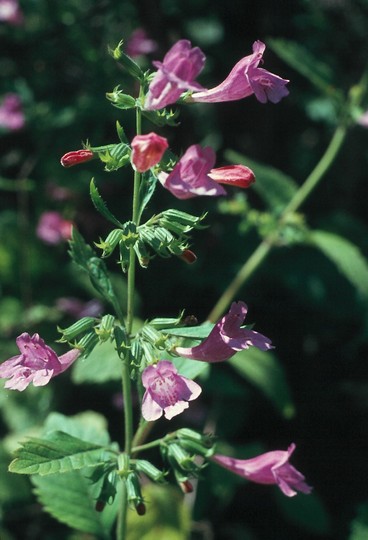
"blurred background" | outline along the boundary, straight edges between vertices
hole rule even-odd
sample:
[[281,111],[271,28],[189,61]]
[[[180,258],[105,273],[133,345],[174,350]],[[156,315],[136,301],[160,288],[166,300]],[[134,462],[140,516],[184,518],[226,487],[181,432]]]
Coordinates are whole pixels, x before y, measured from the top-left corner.
[[[277,105],[259,103],[253,96],[239,102],[182,107],[178,127],[159,129],[178,155],[192,144],[211,145],[217,152],[217,167],[234,161],[235,154],[279,170],[300,185],[320,159],[331,138],[340,112],[332,93],[319,91],[308,74],[326,72],[334,87],[345,96],[367,68],[368,48],[368,2],[364,0],[234,0],[227,2],[219,0],[67,0],[51,3],[45,0],[0,0],[0,322],[1,362],[16,354],[15,339],[21,332],[38,333],[52,346],[59,336],[55,326],[68,326],[82,313],[102,314],[108,310],[70,261],[67,251],[67,225],[72,221],[91,244],[108,233],[109,225],[95,212],[88,195],[90,178],[94,177],[105,200],[120,219],[130,220],[131,175],[128,169],[107,173],[97,160],[71,169],[62,169],[59,157],[88,141],[94,146],[117,142],[116,120],[122,124],[129,139],[134,136],[134,112],[115,109],[104,95],[119,84],[124,91],[136,95],[133,82],[106,51],[124,38],[130,53],[145,70],[177,40],[185,37],[204,51],[208,60],[199,81],[208,88],[220,83],[239,59],[249,54],[254,40],[266,42],[265,68],[289,80],[290,95]],[[293,238],[274,250],[244,286],[235,300],[244,300],[249,306],[249,321],[273,340],[280,383],[274,394],[267,393],[267,380],[275,375],[266,371],[258,383],[229,365],[221,365],[203,381],[203,399],[177,422],[186,421],[196,429],[215,424],[217,434],[235,455],[244,457],[297,443],[293,462],[314,488],[314,495],[286,499],[274,488],[247,483],[208,466],[191,507],[193,523],[191,539],[246,540],[362,540],[368,537],[368,363],[367,257],[368,253],[367,127],[357,125],[351,128],[341,152],[323,181],[300,210],[303,227],[328,231],[344,238],[359,251],[342,250],[335,265],[322,251]],[[258,190],[248,190],[246,196],[230,189],[227,200],[176,201],[163,189],[148,207],[151,213],[172,207],[199,215],[208,210],[208,229],[194,233],[192,248],[199,260],[190,266],[178,259],[153,259],[148,270],[139,271],[137,313],[142,320],[155,316],[176,316],[183,308],[202,322],[260,240],[261,225],[270,215]],[[118,381],[80,385],[67,374],[42,389],[29,388],[22,394],[0,389],[0,536],[2,540],[85,539],[93,537],[72,531],[43,512],[27,479],[7,473],[10,454],[19,438],[34,432],[51,410],[72,416],[88,408],[106,416],[112,440],[122,440]],[[281,53],[285,42],[297,43],[306,54],[307,76],[303,76],[303,55],[288,63]],[[107,262],[121,295],[125,296],[125,285],[113,260]],[[138,28],[145,32],[144,39],[132,40]],[[180,532],[165,540],[184,539]],[[146,122],[144,130],[158,129]]]

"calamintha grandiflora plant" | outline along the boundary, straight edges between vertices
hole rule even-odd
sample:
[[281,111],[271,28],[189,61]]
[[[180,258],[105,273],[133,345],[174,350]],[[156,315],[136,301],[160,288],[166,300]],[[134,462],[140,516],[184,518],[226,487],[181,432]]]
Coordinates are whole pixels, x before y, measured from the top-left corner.
[[[228,312],[216,324],[190,325],[182,314],[176,318],[154,318],[138,329],[133,328],[136,265],[147,271],[151,257],[180,257],[190,264],[197,258],[190,248],[190,231],[203,228],[205,215],[197,216],[171,208],[146,218],[146,206],[157,190],[166,189],[177,199],[226,195],[225,185],[239,189],[249,188],[256,179],[248,166],[236,164],[215,168],[216,156],[213,148],[192,144],[178,160],[165,156],[170,141],[153,131],[142,133],[142,117],[155,126],[174,126],[178,111],[165,108],[172,104],[210,103],[237,100],[253,95],[261,102],[278,102],[288,94],[287,81],[261,67],[265,45],[257,40],[253,45],[253,52],[239,61],[220,85],[206,90],[195,80],[206,62],[203,52],[186,40],[179,40],[167,53],[162,62],[154,62],[155,72],[143,72],[137,63],[125,54],[121,42],[112,54],[139,84],[139,95],[135,97],[124,93],[117,87],[106,96],[119,109],[136,109],[136,134],[131,141],[127,140],[123,127],[117,122],[118,143],[96,147],[86,144],[84,149],[66,153],[60,161],[65,168],[98,158],[108,171],[132,166],[132,216],[115,217],[102,199],[94,181],[90,185],[90,196],[95,207],[113,226],[107,237],[96,242],[101,254],[85,242],[75,227],[70,242],[70,252],[74,261],[89,277],[96,290],[113,309],[101,317],[83,317],[71,326],[61,330],[61,341],[70,345],[72,349],[60,356],[37,335],[24,333],[16,339],[20,354],[0,364],[0,377],[8,379],[5,388],[22,391],[30,384],[44,386],[76,362],[88,362],[88,355],[101,343],[112,342],[121,362],[125,438],[122,445],[110,442],[106,434],[92,440],[77,430],[50,421],[39,438],[30,438],[21,446],[10,466],[11,472],[36,475],[53,484],[56,472],[62,476],[81,471],[94,490],[95,511],[108,515],[102,537],[109,537],[112,523],[116,520],[116,539],[126,538],[128,507],[135,508],[139,515],[146,513],[146,504],[141,491],[142,478],[162,483],[173,478],[185,493],[192,490],[191,479],[197,477],[208,460],[254,482],[277,485],[286,496],[294,496],[299,491],[308,494],[311,490],[304,478],[288,461],[296,446],[291,443],[287,450],[276,450],[245,460],[216,454],[214,434],[197,432],[187,428],[171,431],[169,421],[189,407],[191,402],[201,396],[201,386],[193,380],[192,360],[197,361],[199,368],[207,363],[225,362],[240,351],[254,346],[265,352],[273,347],[269,338],[244,325],[248,306],[242,301],[233,302]],[[117,254],[118,263],[127,280],[127,306],[123,305],[114,290],[103,259]],[[163,417],[168,424],[168,434],[156,440],[147,440],[152,423]],[[161,469],[144,458],[144,451],[157,447],[161,454]],[[132,390],[134,384],[139,399],[140,421],[134,426]],[[73,488],[73,479],[69,486],[75,505],[82,504]],[[61,509],[53,515],[70,524]],[[100,370],[105,369],[105,361],[101,358]],[[43,487],[36,481],[39,491]]]

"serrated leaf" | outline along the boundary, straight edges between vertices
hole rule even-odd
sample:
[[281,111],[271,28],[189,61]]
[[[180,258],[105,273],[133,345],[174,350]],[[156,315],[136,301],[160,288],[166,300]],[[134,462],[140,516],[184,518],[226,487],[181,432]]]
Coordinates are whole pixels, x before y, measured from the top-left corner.
[[264,201],[272,211],[279,212],[286,206],[298,189],[298,186],[293,179],[278,169],[262,164],[231,150],[225,151],[225,157],[228,161],[243,164],[251,168],[256,176],[256,182],[251,186]]
[[329,95],[337,95],[338,91],[335,87],[333,71],[329,65],[321,61],[310,53],[310,51],[298,43],[292,41],[279,39],[270,39],[266,41],[270,47],[278,56],[311,82],[320,90]]
[[139,205],[138,218],[137,220],[139,224],[141,217],[143,212],[153,195],[157,184],[157,178],[152,174],[144,175],[140,188],[139,193]]
[[110,539],[110,531],[115,519],[119,503],[117,497],[113,505],[107,505],[103,512],[96,512],[95,506],[99,488],[99,484],[92,484],[88,477],[90,473],[89,469],[83,469],[80,471],[74,471],[63,474],[50,477],[46,477],[36,476],[31,479],[35,487],[35,492],[39,501],[47,512],[61,522],[72,528],[91,534],[100,539],[106,540]]
[[119,380],[121,377],[121,373],[122,365],[119,357],[112,342],[108,341],[103,343],[98,344],[86,359],[81,359],[73,365],[72,374],[72,381],[77,384],[88,383],[103,383],[112,380]]
[[340,236],[326,231],[318,230],[313,230],[308,237],[310,243],[319,249],[331,260],[350,283],[364,296],[368,296],[368,262],[363,256],[358,247],[353,244],[348,240]]
[[292,401],[290,389],[283,369],[276,356],[271,351],[262,351],[254,347],[239,352],[227,361],[234,367],[234,369],[251,383],[256,386],[266,395],[285,418],[292,418],[296,412]]
[[77,470],[86,467],[94,466],[101,462],[104,448],[89,442],[87,442],[60,431],[51,432],[46,438],[31,438],[22,445],[15,453],[16,457],[9,465],[9,471],[20,474],[38,474],[42,476],[57,473],[65,473],[72,470]]
[[108,209],[105,202],[100,195],[93,178],[92,177],[90,184],[90,193],[91,199],[95,207],[99,213],[105,217],[105,218],[119,227],[123,227],[123,225]]

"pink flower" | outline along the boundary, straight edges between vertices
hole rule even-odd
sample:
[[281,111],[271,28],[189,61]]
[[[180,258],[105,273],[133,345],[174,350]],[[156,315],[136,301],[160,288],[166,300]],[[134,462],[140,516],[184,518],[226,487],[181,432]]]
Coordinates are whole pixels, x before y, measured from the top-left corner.
[[285,86],[289,81],[271,73],[264,69],[257,67],[262,60],[265,48],[265,44],[260,41],[256,41],[253,45],[253,54],[243,58],[236,64],[227,77],[222,83],[212,89],[196,92],[187,98],[186,101],[191,102],[204,102],[211,103],[231,101],[242,99],[249,96],[254,93],[260,102],[264,103],[268,100],[276,104],[289,93]]
[[0,0],[0,21],[6,22],[15,26],[20,25],[24,22],[23,14],[21,10],[17,1],[15,0]]
[[205,61],[205,56],[201,50],[197,47],[192,48],[189,40],[179,40],[166,54],[162,63],[157,61],[152,64],[159,69],[150,84],[145,103],[145,109],[150,110],[160,109],[177,101],[182,93],[187,90],[200,90],[203,88],[197,83],[194,80],[203,68]]
[[254,173],[247,167],[240,165],[234,165],[212,169],[215,162],[216,156],[212,148],[208,147],[203,148],[199,145],[192,145],[186,151],[174,168],[170,173],[160,172],[158,178],[162,185],[167,189],[176,197],[180,199],[187,199],[199,196],[217,196],[226,195],[225,189],[219,183],[230,184],[242,188],[249,187],[255,180]]
[[142,415],[146,421],[154,421],[161,417],[163,412],[165,416],[168,420],[184,411],[189,406],[188,402],[197,398],[201,392],[201,388],[197,383],[178,374],[177,370],[171,362],[163,360],[154,365],[149,366],[142,372],[142,381],[143,385],[146,389],[142,402]]
[[305,477],[291,465],[289,463],[289,459],[296,447],[293,442],[289,447],[287,451],[278,450],[265,453],[253,458],[245,460],[237,459],[217,454],[210,458],[214,462],[221,466],[246,479],[256,483],[265,484],[277,484],[280,489],[286,496],[291,497],[296,495],[298,491],[308,494],[313,490],[305,481]]
[[208,147],[202,148],[198,145],[192,145],[187,149],[185,153],[169,174],[162,172],[157,176],[162,185],[172,193],[176,197],[180,199],[186,199],[201,195],[214,196],[225,195],[227,191],[209,177],[209,173],[214,165],[216,157],[212,148]]
[[270,339],[259,333],[245,328],[241,328],[247,313],[247,305],[240,301],[232,303],[229,313],[224,316],[214,327],[206,339],[200,345],[190,348],[176,347],[175,350],[178,355],[189,359],[211,362],[218,362],[226,360],[236,354],[236,352],[254,346],[264,351],[273,348]]
[[22,391],[31,383],[35,386],[44,386],[54,377],[67,370],[78,357],[80,353],[76,348],[59,357],[36,333],[32,337],[27,333],[23,333],[15,340],[20,351],[20,355],[15,356],[4,362],[0,366],[0,378],[6,378],[10,380],[5,383],[5,388]]
[[46,243],[51,245],[55,245],[71,238],[73,222],[64,219],[59,212],[53,211],[48,211],[41,214],[36,230],[37,236]]
[[12,131],[16,131],[22,129],[25,124],[25,119],[24,114],[22,108],[22,104],[20,99],[18,95],[14,93],[9,93],[4,96],[3,101],[0,106],[0,126]]
[[139,135],[135,136],[131,143],[132,151],[131,160],[134,168],[139,172],[144,172],[148,170],[159,162],[168,146],[168,142],[166,138],[160,136],[153,132],[145,135]]
[[92,160],[95,156],[93,152],[85,149],[74,151],[69,152],[62,156],[60,161],[61,165],[65,167],[70,167],[82,163]]
[[126,44],[126,54],[133,58],[143,55],[149,54],[153,52],[157,49],[157,43],[153,40],[148,38],[146,31],[141,28],[137,28],[131,35]]
[[212,169],[208,175],[210,178],[219,183],[232,185],[241,188],[247,188],[255,182],[255,175],[251,169],[243,165],[232,165],[228,166],[224,166],[219,168]]

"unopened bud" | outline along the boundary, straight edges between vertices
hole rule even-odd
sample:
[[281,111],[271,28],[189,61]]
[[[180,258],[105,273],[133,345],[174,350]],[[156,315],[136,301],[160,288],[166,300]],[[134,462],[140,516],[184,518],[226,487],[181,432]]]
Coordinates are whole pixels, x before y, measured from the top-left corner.
[[188,494],[193,492],[193,487],[192,483],[188,480],[184,481],[179,483],[180,487],[184,494]]
[[188,249],[187,249],[183,251],[179,257],[188,264],[193,264],[197,259],[197,257],[194,252]]
[[145,515],[146,511],[146,507],[144,503],[142,502],[136,505],[136,511],[139,516],[141,516]]
[[105,501],[97,500],[95,506],[95,510],[98,512],[102,512],[104,509],[106,505]]
[[63,155],[60,161],[61,165],[65,167],[70,167],[82,163],[92,160],[95,156],[92,151],[83,149],[83,150],[72,151],[67,153]]

